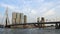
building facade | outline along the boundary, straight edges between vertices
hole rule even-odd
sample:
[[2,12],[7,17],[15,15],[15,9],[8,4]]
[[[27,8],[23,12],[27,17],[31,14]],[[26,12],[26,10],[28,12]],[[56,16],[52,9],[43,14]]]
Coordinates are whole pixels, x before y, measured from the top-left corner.
[[12,24],[17,24],[26,23],[27,21],[27,16],[22,13],[18,13],[14,12],[12,14]]
[[17,13],[15,12],[13,12],[12,15],[12,24],[16,24]]
[[[45,22],[45,18],[43,17],[41,17],[41,22],[44,23]],[[44,28],[45,26],[45,24],[40,25]]]
[[27,23],[27,17],[28,16],[24,15],[24,23]]
[[[12,24],[18,24],[27,23],[27,16],[22,13],[18,13],[14,12],[12,14]],[[19,25],[17,26],[11,26],[13,27],[20,28],[24,28],[28,26],[26,25]]]

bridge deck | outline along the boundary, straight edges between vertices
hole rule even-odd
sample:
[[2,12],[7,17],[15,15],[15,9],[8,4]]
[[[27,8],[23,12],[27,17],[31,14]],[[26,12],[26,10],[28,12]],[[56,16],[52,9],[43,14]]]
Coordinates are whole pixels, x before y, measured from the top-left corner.
[[60,23],[60,22],[43,22],[45,23],[39,22],[40,23],[35,22],[33,23],[29,23],[17,24],[11,24],[7,26],[9,26],[20,25],[25,25],[28,24],[26,25],[35,24],[53,24]]

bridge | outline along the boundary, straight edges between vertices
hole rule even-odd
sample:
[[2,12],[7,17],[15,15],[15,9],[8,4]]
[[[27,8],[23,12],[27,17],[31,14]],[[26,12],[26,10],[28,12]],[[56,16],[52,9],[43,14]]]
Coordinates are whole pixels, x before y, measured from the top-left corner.
[[[33,24],[34,26],[37,26],[38,25],[39,29],[41,24],[42,25],[42,24],[55,24],[55,27],[57,29],[60,28],[60,22],[44,22],[44,18],[42,18],[42,20],[43,22],[40,22],[38,21],[38,22],[32,22],[32,23],[23,23],[23,24],[10,24],[10,25],[7,25],[8,23],[10,23],[9,18],[8,18],[8,8],[6,9],[6,13],[5,14],[6,17],[5,17],[5,22],[6,24],[5,24],[5,27],[7,27],[10,28],[11,26],[17,26],[17,25],[30,25]],[[36,24],[38,24],[36,25]],[[39,19],[38,20],[39,20]],[[3,21],[3,20],[2,20]],[[59,25],[58,25],[59,24]]]
[[[40,25],[43,24],[55,24],[55,28],[58,29],[60,28],[60,22],[37,22],[39,23],[36,22],[32,22],[34,23],[29,23],[17,24],[12,24],[5,26],[8,27],[20,25],[29,25],[33,24],[35,27],[36,25],[37,24],[40,29]],[[58,24],[59,24],[59,25],[58,26]]]

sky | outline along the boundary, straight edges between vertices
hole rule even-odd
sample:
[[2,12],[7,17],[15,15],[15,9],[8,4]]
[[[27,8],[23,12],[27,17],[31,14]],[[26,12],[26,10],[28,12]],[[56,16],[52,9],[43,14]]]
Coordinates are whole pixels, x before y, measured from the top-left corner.
[[54,21],[58,20],[59,22],[60,18],[60,0],[0,0],[0,23],[3,23],[3,21],[5,17],[5,13],[7,6],[8,8],[9,13],[8,11],[9,15],[9,19],[11,23],[12,18],[11,20],[12,16],[11,17],[12,13],[13,12],[24,13],[24,15],[27,15],[27,21],[30,22],[36,22],[37,18],[37,17],[41,17],[39,18],[44,17],[46,20],[47,18],[49,22],[50,20]]

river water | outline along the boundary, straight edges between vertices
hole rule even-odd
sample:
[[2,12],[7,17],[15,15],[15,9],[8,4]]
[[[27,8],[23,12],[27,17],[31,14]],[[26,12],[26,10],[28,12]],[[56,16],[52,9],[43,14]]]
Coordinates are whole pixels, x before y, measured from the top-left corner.
[[48,28],[39,28],[41,29],[37,28],[25,29],[20,29],[16,28],[16,29],[4,28],[0,28],[0,34],[60,34],[60,29],[56,29]]

